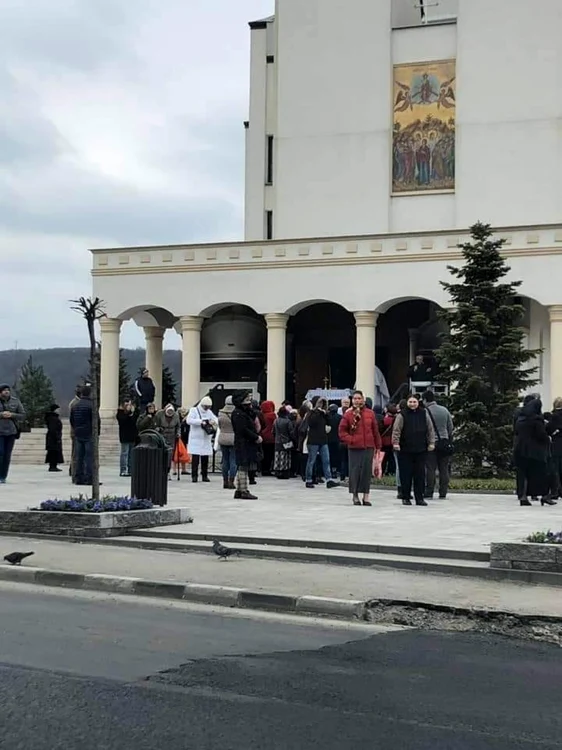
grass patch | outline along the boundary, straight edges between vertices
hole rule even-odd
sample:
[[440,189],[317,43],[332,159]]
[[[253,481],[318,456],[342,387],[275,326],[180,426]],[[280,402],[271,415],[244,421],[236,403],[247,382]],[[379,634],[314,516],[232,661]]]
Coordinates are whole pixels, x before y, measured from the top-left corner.
[[[515,487],[515,479],[507,478],[483,478],[479,479],[473,478],[460,478],[455,477],[451,478],[449,487],[451,491],[457,490],[461,490],[477,492],[481,491],[492,492],[513,492]],[[383,487],[396,487],[395,478],[391,476],[386,476],[380,479],[373,479],[373,485]]]

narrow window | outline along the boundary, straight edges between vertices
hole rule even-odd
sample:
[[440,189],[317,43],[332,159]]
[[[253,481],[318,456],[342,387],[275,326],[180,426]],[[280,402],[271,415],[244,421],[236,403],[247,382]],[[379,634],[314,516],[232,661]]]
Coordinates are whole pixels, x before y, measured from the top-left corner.
[[267,144],[266,167],[266,184],[271,185],[273,184],[273,162],[274,158],[273,154],[274,146],[274,135],[267,135]]
[[266,210],[266,240],[273,240],[273,210]]

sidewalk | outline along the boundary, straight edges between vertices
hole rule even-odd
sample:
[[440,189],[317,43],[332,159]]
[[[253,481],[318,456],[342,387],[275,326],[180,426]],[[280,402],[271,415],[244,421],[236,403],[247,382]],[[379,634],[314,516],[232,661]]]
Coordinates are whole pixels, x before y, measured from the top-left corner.
[[281,594],[296,597],[312,596],[346,600],[365,601],[372,599],[405,600],[458,607],[506,611],[519,614],[562,617],[562,601],[557,591],[547,587],[495,582],[390,570],[324,566],[320,564],[288,562],[237,557],[222,563],[209,551],[209,555],[144,550],[97,545],[93,543],[76,543],[0,536],[0,553],[2,557],[10,551],[35,551],[35,556],[24,561],[22,569],[1,565],[0,578],[26,581],[34,566],[43,570],[79,574],[91,574],[176,583],[186,583],[235,588],[262,594]]
[[[325,541],[337,541],[488,552],[490,543],[500,541],[520,541],[533,531],[551,529],[555,531],[562,529],[562,502],[554,507],[520,507],[515,496],[452,494],[445,500],[434,499],[427,508],[403,507],[390,490],[375,490],[371,496],[373,507],[352,507],[346,487],[328,490],[322,485],[308,491],[299,480],[279,481],[273,478],[259,478],[255,491],[259,498],[255,501],[234,500],[232,491],[222,490],[222,478],[216,473],[209,484],[194,484],[185,475],[179,483],[174,479],[169,484],[169,505],[189,507],[195,521],[188,531],[219,536],[230,535]],[[6,485],[0,486],[0,509],[25,509],[51,497],[66,498],[79,489],[71,486],[67,473],[48,474],[44,467],[14,466]],[[129,494],[130,480],[118,478],[116,466],[102,469],[103,493]],[[186,531],[186,526],[165,527],[169,536]]]

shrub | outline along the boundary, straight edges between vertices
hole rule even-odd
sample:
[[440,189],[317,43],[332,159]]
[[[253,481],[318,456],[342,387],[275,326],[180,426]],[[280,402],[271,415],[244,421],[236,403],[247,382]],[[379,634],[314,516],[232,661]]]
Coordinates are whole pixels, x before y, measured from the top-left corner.
[[106,496],[97,501],[82,495],[66,500],[49,500],[42,502],[37,510],[47,511],[68,512],[79,512],[94,513],[139,510],[150,509],[154,507],[152,501],[133,498],[125,496],[121,497],[117,496]]
[[527,537],[525,541],[534,543],[547,544],[562,544],[562,531],[556,532],[549,531],[543,531],[535,532]]
[[[515,480],[512,478],[505,478],[495,477],[493,478],[451,478],[449,487],[451,491],[460,490],[477,493],[482,491],[489,492],[513,492],[515,487]],[[374,479],[373,484],[377,486],[386,487],[395,487],[395,478],[391,476],[386,476],[381,479]]]

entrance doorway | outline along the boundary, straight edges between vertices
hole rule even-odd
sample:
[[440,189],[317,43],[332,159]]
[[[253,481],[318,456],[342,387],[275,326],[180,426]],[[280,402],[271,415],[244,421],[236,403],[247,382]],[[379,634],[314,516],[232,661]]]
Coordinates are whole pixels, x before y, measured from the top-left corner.
[[310,389],[330,387],[336,389],[352,388],[355,382],[356,372],[356,337],[354,315],[336,303],[318,302],[305,307],[290,318],[287,330],[287,358],[288,380],[287,397],[295,404],[301,403]]

